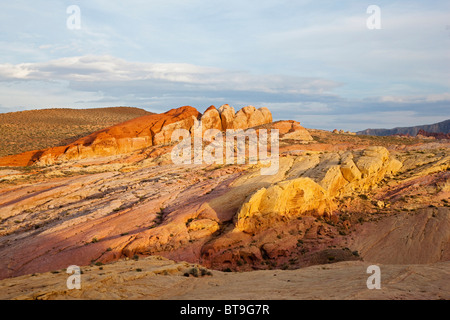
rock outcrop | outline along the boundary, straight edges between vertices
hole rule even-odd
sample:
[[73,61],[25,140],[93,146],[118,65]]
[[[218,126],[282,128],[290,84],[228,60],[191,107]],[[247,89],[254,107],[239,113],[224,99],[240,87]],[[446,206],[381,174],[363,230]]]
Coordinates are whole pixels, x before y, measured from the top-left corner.
[[287,220],[307,215],[320,216],[326,215],[330,216],[334,208],[333,201],[336,197],[350,194],[355,191],[365,192],[376,186],[386,175],[390,175],[398,171],[403,164],[391,156],[385,147],[369,147],[363,151],[348,152],[341,155],[333,153],[323,155],[319,161],[315,162],[308,156],[293,163],[288,173],[287,180],[272,184],[269,188],[260,188],[244,202],[237,215],[236,228],[244,232],[253,233],[259,230],[266,229],[281,220]]
[[423,264],[432,263],[436,261],[444,261],[450,259],[450,213],[448,208],[443,207],[439,208],[423,208],[418,210],[412,215],[407,218],[400,216],[392,216],[385,219],[381,222],[367,224],[359,227],[351,243],[352,248],[354,248],[364,255],[366,261],[375,261],[385,264],[399,264],[403,263],[416,264]]
[[222,120],[219,112],[214,106],[210,106],[204,113],[201,118],[202,128],[202,133],[209,129],[216,129],[222,131],[223,129]]
[[422,129],[420,129],[417,134],[416,137],[420,138],[437,139],[450,139],[450,133],[436,132],[428,132]]
[[339,130],[335,129],[331,132],[334,134],[343,134],[352,135],[356,135],[356,133],[354,132],[349,131],[345,131],[341,129]]
[[68,145],[29,152],[17,155],[0,158],[0,166],[25,166],[34,164],[41,165],[49,165],[66,161],[123,154],[153,146],[170,143],[173,132],[178,129],[185,129],[191,131],[194,125],[198,125],[198,119],[202,122],[202,133],[208,129],[226,130],[231,129],[244,129],[272,122],[272,115],[267,108],[257,109],[251,105],[243,108],[235,114],[232,107],[225,105],[218,110],[213,106],[209,107],[202,116],[195,108],[188,106],[174,109],[162,114],[152,114],[133,119],[117,125],[95,132]]
[[[262,164],[191,164],[175,165],[171,160],[172,144],[167,143],[170,133],[177,128],[188,128],[202,121],[206,128],[223,129],[223,119],[244,127],[269,120],[253,115],[259,111],[248,107],[238,115],[228,106],[218,110],[210,106],[203,116],[188,106],[170,121],[153,118],[153,124],[140,127],[123,125],[105,130],[102,141],[99,134],[92,136],[92,143],[78,146],[89,157],[76,161],[68,161],[45,167],[0,169],[0,279],[39,272],[59,270],[73,264],[83,266],[105,264],[125,258],[131,263],[148,255],[160,255],[170,259],[195,263],[218,270],[297,269],[311,265],[363,259],[371,263],[431,263],[448,260],[450,256],[449,237],[450,157],[448,142],[440,141],[401,146],[370,139],[371,144],[382,142],[385,147],[363,145],[360,138],[304,129],[295,121],[283,121],[255,126],[255,130],[277,128],[283,141],[276,173],[272,175],[261,175]],[[136,139],[135,151],[126,152],[128,147],[120,145],[120,137]],[[97,149],[103,154],[116,154],[110,157],[95,156]],[[307,139],[310,132],[317,141],[299,142]],[[69,157],[70,151],[64,148],[59,155]],[[79,149],[73,149],[73,160],[79,156]],[[37,162],[42,153],[33,155]]]
[[68,276],[65,270],[58,270],[11,279],[0,280],[0,300],[138,300],[143,298],[155,300],[155,306],[162,305],[151,310],[155,312],[165,312],[166,316],[176,318],[180,313],[179,308],[165,309],[165,304],[158,304],[158,300],[207,300],[211,299],[222,300],[287,300],[295,298],[301,300],[450,300],[450,287],[444,280],[450,277],[450,261],[424,265],[382,265],[382,290],[368,290],[366,285],[368,262],[356,261],[345,261],[325,266],[313,266],[292,270],[261,270],[256,273],[248,272],[224,272],[207,269],[200,265],[172,261],[159,256],[152,256],[133,260],[122,260],[100,267],[81,267],[84,277],[88,277],[89,281],[83,281],[80,289],[68,290],[66,285]]
[[234,112],[234,108],[226,104],[221,106],[218,111],[220,115],[222,126],[222,130],[235,129],[245,129],[273,122],[272,121],[272,116],[269,110],[264,107],[257,109],[253,106],[247,106],[243,108],[236,113]]
[[236,228],[247,233],[254,233],[259,230],[266,229],[280,221],[285,221],[303,215],[314,215],[319,216],[332,213],[332,204],[325,190],[315,182],[309,178],[298,178],[277,183],[267,188],[260,189],[251,196],[249,200],[244,203],[238,213]]
[[279,121],[275,122],[272,126],[273,129],[279,129],[280,139],[282,140],[289,139],[293,140],[308,141],[314,141],[311,135],[305,128],[301,126],[299,122],[291,120],[285,121]]
[[220,115],[222,125],[222,129],[234,129],[234,125],[233,124],[235,115],[235,111],[233,107],[232,107],[227,104],[221,106],[218,110],[218,111]]
[[95,132],[72,143],[66,146],[62,146],[36,151],[14,156],[5,157],[0,159],[0,165],[21,165],[23,166],[35,164],[42,165],[47,165],[59,162],[103,156],[108,156],[126,153],[159,144],[169,142],[173,131],[178,128],[190,129],[200,114],[195,108],[187,106],[176,109],[174,109],[162,114],[153,114],[136,118],[114,126]]

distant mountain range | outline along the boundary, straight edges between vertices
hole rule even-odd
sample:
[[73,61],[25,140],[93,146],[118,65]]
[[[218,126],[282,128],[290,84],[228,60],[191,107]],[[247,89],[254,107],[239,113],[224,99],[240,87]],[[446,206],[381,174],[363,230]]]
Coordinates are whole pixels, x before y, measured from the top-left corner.
[[450,134],[450,119],[441,122],[437,123],[428,125],[415,126],[411,127],[399,127],[391,129],[367,129],[362,131],[358,131],[357,134],[364,135],[386,136],[393,135],[397,134],[404,135],[416,136],[419,132],[421,130],[425,131],[429,133],[439,133]]

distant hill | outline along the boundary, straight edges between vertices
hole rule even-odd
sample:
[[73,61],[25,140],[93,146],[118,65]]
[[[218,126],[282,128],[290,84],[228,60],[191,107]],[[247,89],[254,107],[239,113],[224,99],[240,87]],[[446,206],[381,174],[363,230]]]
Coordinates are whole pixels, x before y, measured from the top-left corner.
[[28,151],[69,144],[81,137],[88,135],[93,132],[142,116],[152,114],[142,109],[131,107],[109,107],[107,108],[77,109],[60,108],[33,110],[6,113],[0,114],[0,156],[15,154]]
[[357,132],[357,134],[364,135],[387,136],[397,134],[416,136],[420,130],[422,130],[431,133],[442,133],[446,134],[450,133],[450,119],[442,122],[437,123],[428,125],[415,126],[411,127],[399,127],[391,129],[368,129],[361,131]]

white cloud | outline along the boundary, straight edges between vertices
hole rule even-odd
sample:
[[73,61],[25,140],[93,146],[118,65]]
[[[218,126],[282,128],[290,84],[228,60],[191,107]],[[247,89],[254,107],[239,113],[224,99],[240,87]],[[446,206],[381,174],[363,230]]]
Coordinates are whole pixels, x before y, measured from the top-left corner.
[[316,102],[308,102],[286,103],[278,103],[264,102],[260,104],[267,107],[274,112],[280,112],[284,111],[289,110],[293,117],[299,114],[305,114],[309,113],[314,114],[326,114],[334,110],[328,104],[320,102]]
[[391,95],[387,96],[383,96],[379,98],[375,99],[381,102],[407,103],[411,103],[410,104],[414,103],[435,102],[446,102],[450,101],[450,93],[443,93],[441,94],[416,95],[406,96],[393,96]]
[[164,63],[130,62],[110,56],[101,56],[89,55],[87,56],[67,57],[46,62],[14,64],[0,64],[0,79],[4,81],[23,80],[30,80],[49,81],[62,80],[78,82],[89,82],[94,86],[99,82],[122,82],[148,80],[157,80],[196,86],[200,86],[204,89],[220,90],[255,91],[270,93],[306,94],[327,92],[340,85],[332,80],[315,78],[305,78],[276,75],[257,75],[239,71],[230,71],[217,68],[201,66],[183,63]]
[[151,108],[155,113],[186,104],[202,108],[211,104],[229,103],[239,107],[249,104],[270,107],[276,117],[284,119],[296,117],[301,121],[312,120],[310,127],[340,127],[353,128],[402,126],[404,120],[417,124],[448,116],[450,81],[448,14],[450,6],[448,1],[421,2],[417,0],[405,1],[380,1],[382,30],[368,30],[366,24],[368,3],[358,1],[342,2],[331,1],[285,0],[237,1],[169,0],[113,2],[104,0],[78,0],[82,17],[82,30],[72,31],[66,28],[66,8],[69,4],[54,0],[31,5],[25,0],[5,2],[0,13],[1,45],[0,64],[0,104],[4,107],[76,107],[126,105]]

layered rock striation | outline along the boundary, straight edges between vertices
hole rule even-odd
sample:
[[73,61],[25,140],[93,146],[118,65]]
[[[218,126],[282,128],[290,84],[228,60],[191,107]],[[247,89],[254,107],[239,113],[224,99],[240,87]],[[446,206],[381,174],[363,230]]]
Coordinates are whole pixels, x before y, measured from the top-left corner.
[[253,234],[258,231],[266,229],[280,220],[287,220],[307,215],[320,216],[326,215],[331,216],[334,208],[333,199],[356,192],[367,192],[377,185],[385,176],[394,174],[402,167],[402,163],[391,156],[385,147],[369,147],[361,151],[348,151],[342,154],[334,153],[326,154],[322,156],[298,157],[286,174],[287,179],[258,190],[247,199],[238,211],[236,228],[242,231]]
[[[81,266],[97,263],[107,263],[125,257],[132,259],[144,255],[161,255],[174,260],[194,262],[220,270],[244,270],[295,267],[358,259],[352,252],[357,249],[362,258],[369,257],[371,262],[398,263],[419,261],[429,263],[448,260],[448,224],[449,210],[446,205],[449,194],[448,174],[449,158],[448,149],[419,150],[399,153],[380,147],[355,148],[344,151],[322,152],[306,150],[281,154],[277,174],[265,176],[260,174],[260,165],[191,165],[158,164],[160,156],[166,156],[170,146],[156,146],[149,149],[161,151],[155,158],[136,163],[112,163],[99,159],[88,160],[99,164],[83,168],[84,162],[69,162],[49,168],[33,168],[41,171],[37,181],[29,183],[35,175],[31,174],[24,183],[4,184],[0,191],[0,278],[61,269],[73,264]],[[296,144],[296,148],[314,148],[314,145]],[[418,207],[424,214],[413,214]],[[405,248],[404,255],[395,253]],[[15,171],[8,170],[3,178]],[[88,174],[87,169],[96,170]]]

